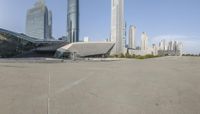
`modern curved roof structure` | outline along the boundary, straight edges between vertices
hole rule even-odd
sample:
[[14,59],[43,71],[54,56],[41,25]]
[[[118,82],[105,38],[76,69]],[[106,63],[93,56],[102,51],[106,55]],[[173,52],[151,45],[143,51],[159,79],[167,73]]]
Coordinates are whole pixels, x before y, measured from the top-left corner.
[[4,34],[6,36],[10,35],[8,36],[14,36],[16,38],[22,39],[33,43],[38,39],[34,38],[33,38],[21,33],[18,33],[4,29],[0,28],[0,34]]
[[6,36],[13,36],[13,38],[14,38],[18,39],[16,38],[23,40],[36,44],[50,44],[57,43],[55,44],[59,43],[62,43],[66,41],[56,40],[42,40],[35,38],[29,36],[22,33],[18,33],[4,29],[0,28],[0,34],[2,34]]
[[[0,40],[1,46],[2,47],[4,47],[1,50],[1,53],[3,49],[3,52],[7,53],[7,52],[11,53],[15,53],[15,55],[21,55],[25,53],[34,52],[32,51],[39,52],[47,52],[47,53],[51,52],[56,52],[57,49],[67,44],[68,44],[68,42],[60,40],[42,40],[28,36],[22,33],[18,33],[11,31],[0,28],[0,37],[1,35],[4,39],[5,40]],[[0,56],[4,56],[6,54],[2,54],[2,52]],[[17,49],[17,54],[16,52]],[[10,58],[10,55],[9,56]]]
[[105,55],[109,54],[113,47],[114,47],[115,43],[109,42],[75,42],[77,43],[72,43],[64,46],[58,49],[57,52],[63,53],[65,52],[72,53],[76,53],[77,56],[82,57],[96,56],[101,55]]

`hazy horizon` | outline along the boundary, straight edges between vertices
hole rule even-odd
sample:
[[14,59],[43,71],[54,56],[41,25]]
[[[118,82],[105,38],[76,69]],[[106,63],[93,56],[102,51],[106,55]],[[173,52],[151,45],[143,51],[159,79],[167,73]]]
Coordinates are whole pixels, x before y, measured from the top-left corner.
[[[184,48],[184,52],[189,53],[200,53],[200,22],[199,24],[200,16],[200,6],[199,8],[200,0],[166,0],[168,1],[156,0],[147,1],[145,0],[125,0],[125,18],[127,25],[127,40],[128,38],[128,29],[130,25],[135,25],[137,28],[137,45],[140,45],[140,37],[142,32],[147,32],[149,39],[149,46],[153,43],[159,44],[158,43],[161,39],[171,40],[177,40],[183,42]],[[88,36],[91,40],[96,41],[102,41],[110,36],[111,9],[111,0],[80,0],[80,39],[83,39],[84,36]],[[26,11],[32,7],[37,0],[0,0],[0,28],[4,28],[12,31],[24,33],[25,31]],[[53,36],[56,38],[66,35],[66,26],[67,16],[66,18],[67,10],[67,0],[63,0],[55,1],[46,0],[46,4],[49,10],[52,10],[53,14]]]

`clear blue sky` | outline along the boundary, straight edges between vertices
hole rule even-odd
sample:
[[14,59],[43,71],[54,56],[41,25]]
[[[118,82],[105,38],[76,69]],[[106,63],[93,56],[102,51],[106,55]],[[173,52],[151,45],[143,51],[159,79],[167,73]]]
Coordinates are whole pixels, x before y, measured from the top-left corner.
[[[149,38],[151,43],[158,43],[161,39],[174,40],[178,40],[183,42],[185,52],[200,53],[200,0],[125,0],[125,17],[128,27],[132,24],[137,26],[137,44],[140,45],[140,36],[143,31],[148,33]],[[80,34],[81,40],[84,36],[88,36],[94,41],[106,39],[110,34],[110,24],[111,4],[111,0],[80,0]],[[27,9],[31,8],[36,1],[37,0],[0,0],[0,27],[4,28],[18,32],[25,32],[25,25],[26,13]],[[67,0],[46,0],[46,4],[53,13],[53,36],[57,38],[66,34],[66,18],[67,4]]]

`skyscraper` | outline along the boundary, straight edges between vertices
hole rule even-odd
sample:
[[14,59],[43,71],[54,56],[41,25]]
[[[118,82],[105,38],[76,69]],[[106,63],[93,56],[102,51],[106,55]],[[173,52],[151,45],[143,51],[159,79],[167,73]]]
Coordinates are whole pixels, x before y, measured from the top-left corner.
[[67,30],[68,38],[69,38],[71,43],[74,42],[78,42],[79,40],[79,0],[68,0],[68,4],[67,19]]
[[172,51],[173,49],[173,41],[170,41],[168,45],[168,50]]
[[124,30],[125,25],[124,16],[124,0],[112,0],[111,3],[112,1],[111,6],[112,4],[111,9],[112,7],[111,16],[111,42],[115,42],[115,45],[112,51],[111,50],[111,54],[119,54],[124,53],[124,47],[125,49],[123,42],[124,44],[124,33],[125,35]]
[[[46,40],[50,39],[51,33],[49,33],[52,28],[51,29],[52,22],[52,17],[51,17],[52,15],[47,12],[49,12],[46,6],[45,7],[45,3],[44,0],[38,0],[35,4],[33,8],[32,8],[27,11],[26,26],[26,34],[32,37],[37,38],[42,40]],[[50,20],[51,22],[49,22]]]
[[161,40],[160,44],[159,45],[160,50],[166,50],[166,41],[165,40]]
[[54,38],[52,36],[52,11],[48,11],[48,28],[49,32],[48,30],[49,36],[48,34],[49,39],[50,39]]
[[177,50],[179,50],[180,55],[178,56],[182,56],[183,54],[183,45],[180,41],[177,46]]
[[174,41],[173,46],[173,50],[175,50],[176,52],[178,43],[177,41]]
[[144,32],[143,31],[141,38],[141,50],[147,50],[148,48],[148,37],[146,33]]
[[129,48],[134,49],[136,48],[135,43],[136,31],[136,27],[132,25],[131,27],[130,25],[129,32]]

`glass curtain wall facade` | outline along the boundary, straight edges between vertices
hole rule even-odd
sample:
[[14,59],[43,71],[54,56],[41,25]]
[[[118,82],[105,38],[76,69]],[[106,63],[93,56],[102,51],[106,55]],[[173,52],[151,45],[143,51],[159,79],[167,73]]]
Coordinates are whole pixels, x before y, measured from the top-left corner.
[[26,24],[26,34],[29,36],[40,39],[41,40],[47,40],[51,38],[52,34],[52,16],[51,11],[48,11],[47,7],[45,5],[44,0],[38,0],[35,4],[33,8],[32,8],[27,11]]
[[67,17],[67,32],[68,36],[67,34],[69,40],[70,40],[71,43],[75,42],[79,42],[79,0],[68,0],[68,4]]
[[112,7],[111,12],[111,42],[114,42],[115,44],[115,45],[111,53],[111,55],[124,53],[124,49],[125,47],[124,42],[125,44],[124,38],[125,34],[124,30],[125,28],[124,11],[124,0],[111,0],[111,6],[112,4],[111,9]]

